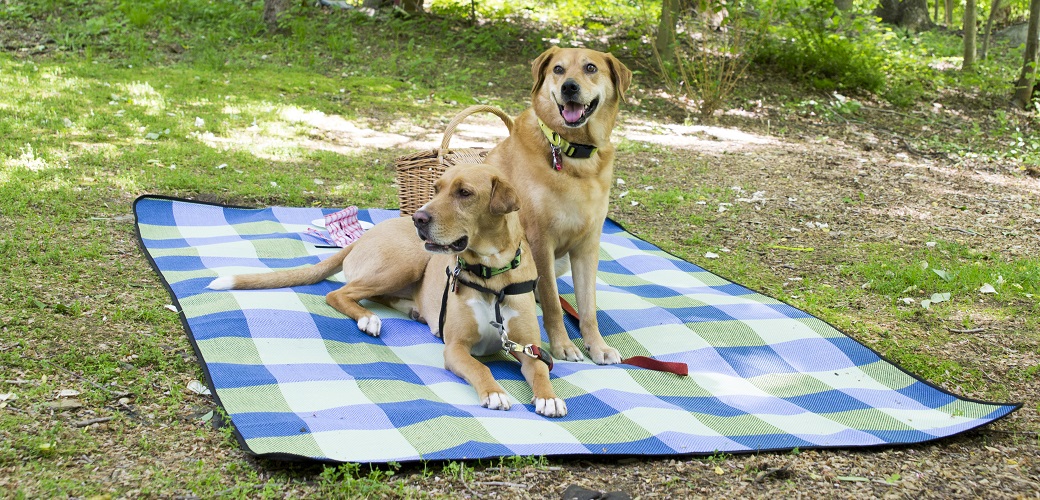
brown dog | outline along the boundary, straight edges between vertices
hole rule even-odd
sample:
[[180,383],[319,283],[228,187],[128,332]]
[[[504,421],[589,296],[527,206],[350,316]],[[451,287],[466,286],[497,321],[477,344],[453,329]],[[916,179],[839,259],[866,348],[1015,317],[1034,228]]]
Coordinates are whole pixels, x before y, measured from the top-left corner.
[[487,162],[500,164],[513,185],[521,187],[520,218],[533,251],[539,277],[537,290],[554,357],[574,361],[584,358],[565,332],[555,279],[554,262],[569,259],[573,274],[582,337],[593,361],[599,364],[620,363],[619,352],[606,344],[599,331],[596,313],[595,289],[601,230],[607,213],[615,150],[610,140],[620,104],[631,82],[632,72],[611,54],[584,49],[563,49],[554,47],[541,54],[532,64],[533,77],[532,106],[517,117],[510,136],[488,153]]
[[[353,243],[317,265],[283,271],[216,278],[208,287],[212,289],[253,289],[285,287],[316,283],[342,270],[348,283],[327,295],[328,304],[358,322],[358,328],[372,336],[380,335],[381,319],[358,302],[366,298],[387,304],[421,321],[429,320],[432,332],[444,338],[444,366],[473,386],[483,407],[506,410],[512,405],[505,390],[495,381],[489,369],[472,356],[489,355],[516,344],[529,354],[517,354],[523,375],[531,387],[536,413],[556,418],[567,414],[565,402],[556,396],[549,380],[549,365],[538,358],[540,338],[533,287],[537,272],[518,217],[519,199],[516,191],[497,167],[486,165],[455,165],[436,182],[434,198],[413,215],[412,220],[401,218],[380,222]],[[509,342],[503,341],[500,323]],[[446,270],[454,269],[454,276],[446,276]]]

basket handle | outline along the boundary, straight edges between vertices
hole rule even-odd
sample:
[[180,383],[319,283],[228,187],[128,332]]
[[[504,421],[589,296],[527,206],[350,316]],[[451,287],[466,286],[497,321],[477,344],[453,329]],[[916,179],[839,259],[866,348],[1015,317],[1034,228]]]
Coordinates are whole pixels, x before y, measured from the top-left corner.
[[499,108],[487,105],[475,105],[467,108],[460,112],[450,121],[445,130],[440,148],[444,150],[448,149],[450,140],[455,131],[456,127],[467,117],[472,114],[479,112],[486,112],[494,114],[500,118],[506,126],[510,134],[513,127],[513,122],[512,118]]

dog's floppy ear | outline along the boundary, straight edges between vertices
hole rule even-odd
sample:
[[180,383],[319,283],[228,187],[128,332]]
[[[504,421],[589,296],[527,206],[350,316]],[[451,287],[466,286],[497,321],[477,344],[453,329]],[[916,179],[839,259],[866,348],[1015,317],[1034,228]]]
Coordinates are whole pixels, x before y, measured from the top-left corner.
[[534,83],[532,90],[532,94],[536,94],[544,81],[549,62],[551,61],[553,55],[560,50],[559,47],[553,46],[546,50],[533,61],[532,66],[532,72]]
[[492,186],[489,205],[491,213],[498,215],[504,215],[519,210],[519,198],[514,188],[506,181],[499,177],[492,177]]
[[625,102],[624,92],[629,88],[632,80],[632,72],[619,60],[611,54],[607,53],[606,57],[610,70],[611,78],[618,96],[620,102]]

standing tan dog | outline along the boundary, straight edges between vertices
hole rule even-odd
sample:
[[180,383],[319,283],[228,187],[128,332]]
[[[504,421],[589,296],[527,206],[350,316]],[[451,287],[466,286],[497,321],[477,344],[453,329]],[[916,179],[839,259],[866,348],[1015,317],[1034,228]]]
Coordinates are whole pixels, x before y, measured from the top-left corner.
[[488,153],[487,162],[501,165],[514,186],[521,186],[520,218],[533,251],[539,277],[537,290],[554,357],[574,361],[583,360],[583,355],[568,337],[564,328],[554,269],[557,259],[563,265],[568,258],[572,269],[582,337],[593,361],[599,364],[620,363],[618,350],[607,345],[599,331],[596,313],[596,275],[602,226],[607,213],[615,150],[610,140],[620,104],[631,82],[632,72],[611,54],[584,49],[554,47],[541,54],[532,64],[533,77],[532,106],[517,117],[510,136]]
[[448,170],[435,184],[435,196],[409,219],[401,218],[380,222],[350,245],[316,265],[284,271],[216,278],[208,287],[212,289],[262,289],[314,284],[342,270],[348,283],[325,297],[332,307],[358,322],[358,328],[374,337],[381,333],[381,319],[358,302],[364,298],[384,303],[428,324],[437,336],[443,335],[445,367],[474,386],[483,407],[506,410],[512,405],[506,392],[494,379],[489,369],[473,355],[489,355],[512,346],[520,359],[522,372],[532,389],[535,412],[552,418],[567,415],[566,403],[555,395],[549,379],[550,358],[538,359],[540,338],[534,294],[530,292],[538,275],[518,217],[519,201],[516,191],[497,167],[486,165],[458,165]]

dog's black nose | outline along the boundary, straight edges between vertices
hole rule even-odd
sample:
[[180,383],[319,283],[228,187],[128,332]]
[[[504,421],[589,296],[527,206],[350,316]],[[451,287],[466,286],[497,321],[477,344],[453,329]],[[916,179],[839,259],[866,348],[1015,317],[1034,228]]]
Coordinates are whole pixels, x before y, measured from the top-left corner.
[[573,79],[568,79],[562,84],[561,91],[564,98],[573,98],[577,97],[580,91],[580,87],[578,83]]
[[413,214],[412,218],[414,225],[418,228],[423,228],[429,225],[432,220],[429,214],[423,211],[418,211]]

